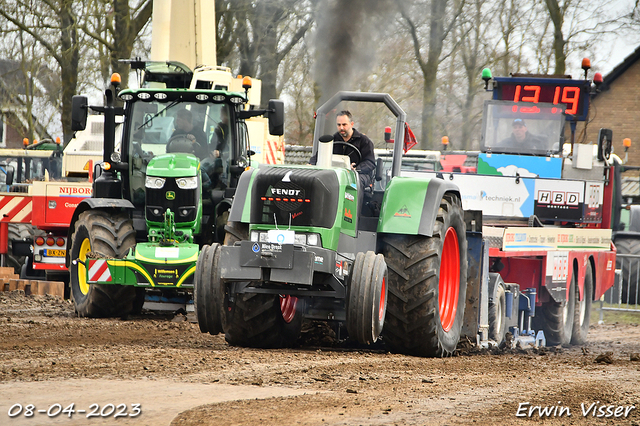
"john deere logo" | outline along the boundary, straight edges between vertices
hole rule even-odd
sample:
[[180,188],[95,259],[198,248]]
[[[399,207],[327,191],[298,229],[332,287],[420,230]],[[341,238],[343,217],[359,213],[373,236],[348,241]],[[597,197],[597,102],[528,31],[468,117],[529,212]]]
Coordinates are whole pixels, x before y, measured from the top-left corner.
[[174,200],[175,198],[175,192],[173,191],[167,191],[166,194],[166,199],[169,200]]

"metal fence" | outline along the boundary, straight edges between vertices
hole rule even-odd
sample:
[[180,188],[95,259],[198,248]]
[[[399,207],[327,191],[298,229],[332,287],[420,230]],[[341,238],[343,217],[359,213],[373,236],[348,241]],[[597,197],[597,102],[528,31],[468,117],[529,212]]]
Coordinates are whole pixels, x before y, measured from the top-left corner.
[[602,320],[604,310],[611,311],[634,312],[640,314],[640,255],[622,254],[616,254],[616,274],[614,284],[604,295],[600,302],[600,320]]

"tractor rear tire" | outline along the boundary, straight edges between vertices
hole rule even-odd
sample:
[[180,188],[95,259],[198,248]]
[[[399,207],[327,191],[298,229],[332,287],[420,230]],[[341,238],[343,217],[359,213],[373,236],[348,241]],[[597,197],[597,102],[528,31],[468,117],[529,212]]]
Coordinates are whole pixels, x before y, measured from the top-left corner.
[[562,303],[557,303],[552,301],[538,308],[534,320],[534,327],[543,329],[545,336],[546,342],[548,346],[555,346],[560,345],[567,346],[571,344],[575,308],[576,304],[575,300],[576,296],[576,273],[572,270],[572,275],[569,292],[569,300]]
[[[640,303],[640,297],[638,283],[638,258],[634,260],[616,257],[616,268],[622,270],[622,303],[636,305],[636,300]],[[630,238],[625,238],[617,237],[614,242],[616,246],[618,254],[640,255],[640,239]]]
[[453,354],[460,338],[465,308],[467,281],[467,246],[465,225],[461,203],[457,196],[445,195],[441,201],[431,238],[415,235],[388,235],[384,237],[383,252],[389,271],[388,309],[385,323],[384,340],[391,350],[416,356],[447,356]]
[[583,299],[579,301],[579,293],[576,285],[575,300],[575,304],[572,335],[571,340],[571,344],[576,345],[582,345],[586,343],[590,324],[590,317],[593,295],[593,272],[590,264],[588,264],[585,273],[583,288]]
[[489,304],[488,311],[489,333],[489,339],[494,340],[499,346],[504,342],[506,330],[506,309],[505,288],[501,283],[497,285],[495,298]]
[[350,338],[361,344],[371,344],[376,342],[383,328],[386,311],[388,271],[384,258],[381,254],[376,255],[372,250],[365,253],[360,252],[356,256],[348,287],[347,312],[346,325]]
[[219,260],[220,258],[220,245],[214,242],[211,246],[205,245],[201,250],[196,266],[194,289],[193,297],[194,301],[194,308],[198,321],[201,332],[216,335],[223,331],[221,318],[222,310],[222,297]]
[[[106,258],[123,258],[136,243],[135,232],[132,221],[126,213],[100,210],[88,210],[79,215],[72,238],[71,253],[71,260],[79,259],[84,262],[87,260],[87,253],[94,252]],[[70,265],[71,294],[74,301],[76,313],[81,317],[123,317],[129,315],[133,310],[136,297],[136,286],[88,284],[86,278],[86,270],[83,264],[77,262]]]
[[224,239],[224,245],[234,245],[235,242],[244,240],[248,240],[249,236],[248,225],[244,223],[236,222],[227,222],[224,228],[226,232]]

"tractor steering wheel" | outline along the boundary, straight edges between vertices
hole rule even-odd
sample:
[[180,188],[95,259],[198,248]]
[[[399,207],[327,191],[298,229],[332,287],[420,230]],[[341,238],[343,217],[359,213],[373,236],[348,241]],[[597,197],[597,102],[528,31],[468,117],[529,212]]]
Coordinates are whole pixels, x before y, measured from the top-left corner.
[[166,146],[166,152],[169,153],[176,152],[193,154],[197,156],[197,153],[201,151],[201,145],[197,142],[192,140],[183,134],[178,134],[180,135],[175,135],[170,138]]
[[334,141],[334,145],[340,145],[345,146],[350,149],[357,154],[358,160],[355,164],[359,164],[362,160],[362,155],[359,149],[353,145],[346,142],[340,141]]

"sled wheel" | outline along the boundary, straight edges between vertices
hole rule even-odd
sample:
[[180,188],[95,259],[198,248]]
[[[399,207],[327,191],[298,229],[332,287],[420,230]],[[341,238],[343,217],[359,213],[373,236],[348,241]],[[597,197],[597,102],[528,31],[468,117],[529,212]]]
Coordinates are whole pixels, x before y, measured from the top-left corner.
[[383,243],[384,258],[389,269],[388,290],[388,303],[385,324],[385,342],[393,351],[420,356],[447,356],[455,351],[461,333],[466,295],[467,269],[467,251],[466,232],[461,203],[457,196],[446,194],[441,201],[431,238],[415,235],[385,235]]
[[347,330],[350,337],[359,343],[370,344],[376,342],[382,330],[386,313],[387,289],[387,267],[383,255],[369,251],[365,253],[358,253],[354,262],[348,290],[347,323]]
[[91,252],[97,253],[104,258],[123,258],[136,243],[135,232],[132,221],[126,213],[98,210],[89,210],[80,214],[72,236],[71,259],[82,261],[70,264],[70,271],[71,293],[78,316],[85,317],[105,317],[126,316],[132,312],[136,295],[136,287],[132,286],[101,284],[91,284],[87,283],[86,269],[87,255]]
[[535,325],[543,329],[546,340],[548,346],[565,345],[569,345],[571,341],[572,335],[575,306],[576,273],[573,270],[568,295],[568,300],[562,303],[550,302],[542,306],[537,310],[535,319]]
[[488,314],[489,328],[489,339],[494,340],[498,346],[502,344],[505,337],[506,321],[506,307],[505,290],[503,284],[498,284],[496,290],[496,294],[493,300],[489,304]]
[[574,313],[571,343],[575,345],[581,345],[586,343],[590,322],[590,317],[593,294],[593,273],[590,263],[588,263],[585,273],[583,288],[583,295],[582,300],[580,300],[577,286],[575,296],[576,300]]

